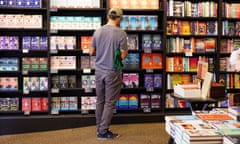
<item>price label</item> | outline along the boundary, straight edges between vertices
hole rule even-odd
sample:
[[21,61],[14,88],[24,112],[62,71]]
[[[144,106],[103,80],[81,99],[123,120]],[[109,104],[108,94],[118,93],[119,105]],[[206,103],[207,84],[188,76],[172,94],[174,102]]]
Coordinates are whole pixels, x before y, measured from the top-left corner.
[[89,50],[83,50],[84,55],[85,54],[88,54],[89,52]]
[[58,32],[58,30],[56,29],[52,29],[50,32],[53,34],[57,34]]
[[59,89],[55,88],[54,88],[50,90],[52,91],[50,92],[55,93],[59,93]]
[[27,49],[23,49],[22,52],[25,53],[29,53],[29,50]]
[[143,111],[145,113],[151,113],[151,108],[144,108]]
[[147,88],[146,91],[149,92],[153,92],[154,90],[154,88]]
[[28,71],[22,71],[23,76],[24,75],[28,75]]
[[89,114],[89,111],[87,110],[81,110],[81,114],[85,115]]
[[193,56],[193,53],[191,52],[185,52],[185,56],[189,57]]
[[152,50],[150,49],[144,49],[144,53],[152,53]]
[[24,111],[24,115],[28,116],[29,114],[30,116],[30,111]]
[[153,71],[153,69],[147,69],[146,72],[148,73],[152,73]]
[[53,54],[57,54],[58,52],[59,51],[54,49],[49,51],[51,52],[49,53]]
[[51,8],[50,11],[53,12],[57,12],[59,10],[56,8]]
[[29,90],[24,90],[23,94],[24,93],[25,94],[29,94]]
[[51,73],[53,74],[57,74],[58,72],[58,70],[56,69],[51,69]]
[[91,88],[85,88],[85,93],[92,93],[93,91],[93,89]]
[[91,69],[83,69],[83,73],[91,73]]
[[54,115],[59,115],[59,110],[51,110],[51,114]]

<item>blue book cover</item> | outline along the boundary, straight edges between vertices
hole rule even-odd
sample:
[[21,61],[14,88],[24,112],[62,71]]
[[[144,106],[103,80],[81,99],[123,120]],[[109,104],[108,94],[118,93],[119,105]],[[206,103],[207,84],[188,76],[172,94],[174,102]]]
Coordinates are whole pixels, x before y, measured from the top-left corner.
[[32,6],[30,7],[37,8],[41,8],[41,0],[32,0],[30,5]]
[[127,20],[127,16],[123,16],[121,21],[120,26],[122,29],[126,30],[128,26],[127,23],[128,25]]
[[26,8],[31,8],[32,7],[31,4],[32,0],[24,0],[23,2],[23,6]]
[[162,44],[161,35],[152,35],[152,43],[151,48],[154,49],[161,50],[162,48]]
[[23,1],[25,0],[16,0],[16,7],[19,7],[20,8],[24,6],[23,4],[25,3]]
[[152,39],[150,34],[144,34],[142,37],[142,49],[151,49],[152,45]]
[[0,0],[0,7],[7,7],[8,5],[7,0]]
[[40,39],[40,49],[43,50],[47,50],[48,47],[47,42],[47,37],[45,36],[41,36]]
[[130,24],[130,30],[137,30],[137,16],[129,16]]
[[150,25],[150,29],[148,30],[157,30],[158,24],[158,17],[156,16],[148,16],[148,20],[150,24],[149,27]]
[[31,50],[40,50],[40,37],[38,36],[32,36],[31,39]]
[[146,30],[147,28],[147,20],[146,16],[139,16],[140,24],[140,30]]
[[160,74],[154,74],[154,88],[162,88],[162,75]]
[[26,49],[30,50],[31,46],[31,37],[29,36],[24,36],[22,39],[22,49]]
[[145,74],[144,77],[144,86],[147,90],[148,89],[154,88],[154,79],[153,74]]
[[16,7],[16,0],[8,0],[7,3],[8,3],[8,7]]

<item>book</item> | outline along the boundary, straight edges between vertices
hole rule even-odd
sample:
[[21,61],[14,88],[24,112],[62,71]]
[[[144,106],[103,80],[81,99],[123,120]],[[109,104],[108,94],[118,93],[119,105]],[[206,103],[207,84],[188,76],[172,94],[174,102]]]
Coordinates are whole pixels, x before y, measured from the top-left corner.
[[129,108],[129,96],[124,94],[120,94],[118,98],[118,110],[130,109]]
[[31,80],[31,87],[30,91],[39,91],[40,89],[40,78],[38,77],[31,77],[30,80],[31,78],[30,82]]
[[139,39],[138,41],[138,35],[134,34],[129,34],[127,35],[128,45],[128,50],[138,50],[139,48],[138,43]]
[[138,95],[136,94],[130,94],[129,97],[129,109],[138,109]]
[[159,94],[151,94],[151,108],[154,109],[159,109],[161,106],[161,95]]
[[129,74],[127,73],[123,73],[122,84],[123,89],[124,88],[128,88],[129,86]]
[[154,74],[154,88],[162,88],[162,75],[160,74]]
[[206,35],[207,34],[207,30],[206,32],[207,29],[206,26],[207,28],[206,22],[198,22],[198,35]]
[[82,69],[86,69],[90,68],[90,57],[88,56],[81,56],[81,67]]
[[239,137],[240,131],[240,123],[238,121],[232,120],[226,120],[224,121],[211,121],[210,123],[215,127],[224,135],[238,135]]
[[77,82],[76,75],[71,75],[69,76],[68,77],[68,88],[76,88],[77,86]]
[[29,111],[30,112],[32,108],[31,109],[32,103],[31,102],[31,98],[22,98],[22,111]]
[[32,109],[30,110],[35,111],[41,111],[41,98],[32,98],[31,101],[32,105]]
[[161,50],[162,48],[162,40],[161,35],[152,35],[152,43],[151,47],[152,49]]
[[142,109],[146,108],[150,108],[151,106],[151,96],[148,94],[140,94],[140,108]]
[[223,137],[223,144],[236,144],[240,143],[240,138],[237,134],[237,136],[227,135]]
[[207,32],[207,35],[217,35],[218,33],[218,26],[216,21],[208,21],[206,22],[207,28],[206,26],[207,30],[206,28]]
[[226,113],[205,113],[207,114],[200,113],[202,114],[197,114],[198,117],[203,120],[209,120],[207,121],[212,120],[233,120],[233,118],[229,115]]
[[146,89],[150,89],[154,88],[154,76],[151,74],[144,74],[144,86]]
[[153,42],[150,34],[144,34],[142,37],[142,49],[151,49],[152,48],[152,44]]
[[60,75],[59,77],[59,81],[60,89],[67,89],[68,87],[68,76],[66,75]]
[[40,80],[40,91],[47,91],[48,89],[48,77],[40,77],[39,82]]

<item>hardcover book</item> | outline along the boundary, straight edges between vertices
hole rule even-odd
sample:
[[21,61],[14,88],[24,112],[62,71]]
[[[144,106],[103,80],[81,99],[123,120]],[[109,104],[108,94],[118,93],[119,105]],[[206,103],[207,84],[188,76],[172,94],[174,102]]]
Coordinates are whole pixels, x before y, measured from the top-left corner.
[[139,77],[138,73],[133,73],[129,74],[129,78],[128,76],[129,80],[128,87],[131,88],[138,88],[139,86]]
[[151,94],[151,108],[156,109],[160,108],[161,106],[161,95],[159,94]]
[[40,77],[40,91],[47,91],[48,89],[48,77]]
[[160,74],[154,74],[154,88],[162,88],[162,75]]
[[41,98],[32,98],[32,102],[31,100],[32,104],[32,111],[41,111]]
[[154,88],[154,76],[151,74],[144,74],[144,86],[147,90],[148,89]]
[[129,109],[138,109],[138,95],[136,94],[130,94],[129,97]]
[[139,48],[138,43],[138,35],[134,34],[128,34],[127,38],[128,40],[128,50],[138,50],[139,49],[138,46]]
[[130,96],[121,94],[118,99],[118,109],[120,110],[124,109],[128,109],[129,107],[128,108],[129,104],[129,97]]
[[31,111],[32,107],[31,109],[32,102],[31,104],[31,98],[22,98],[22,111]]
[[150,34],[146,34],[142,36],[142,49],[151,49],[152,48],[152,44],[153,42]]
[[32,77],[30,78],[31,80],[31,91],[39,91],[40,89],[40,78],[38,77]]
[[151,107],[151,103],[150,96],[149,94],[141,94],[140,97],[140,108],[144,109],[145,108],[150,108]]

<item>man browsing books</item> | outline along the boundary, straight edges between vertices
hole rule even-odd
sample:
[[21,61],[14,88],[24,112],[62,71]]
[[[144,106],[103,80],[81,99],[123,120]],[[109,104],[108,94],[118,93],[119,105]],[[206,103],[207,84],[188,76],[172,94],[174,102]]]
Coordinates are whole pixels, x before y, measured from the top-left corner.
[[118,137],[119,135],[109,131],[109,127],[111,122],[114,109],[117,99],[120,93],[122,80],[121,60],[126,58],[128,53],[127,46],[127,36],[125,32],[120,28],[119,28],[123,13],[121,9],[115,8],[109,9],[108,16],[108,20],[107,24],[98,29],[94,32],[90,50],[90,55],[96,55],[96,68],[95,72],[96,78],[96,93],[97,97],[96,108],[96,116],[97,134],[97,138],[101,140],[112,139]]

